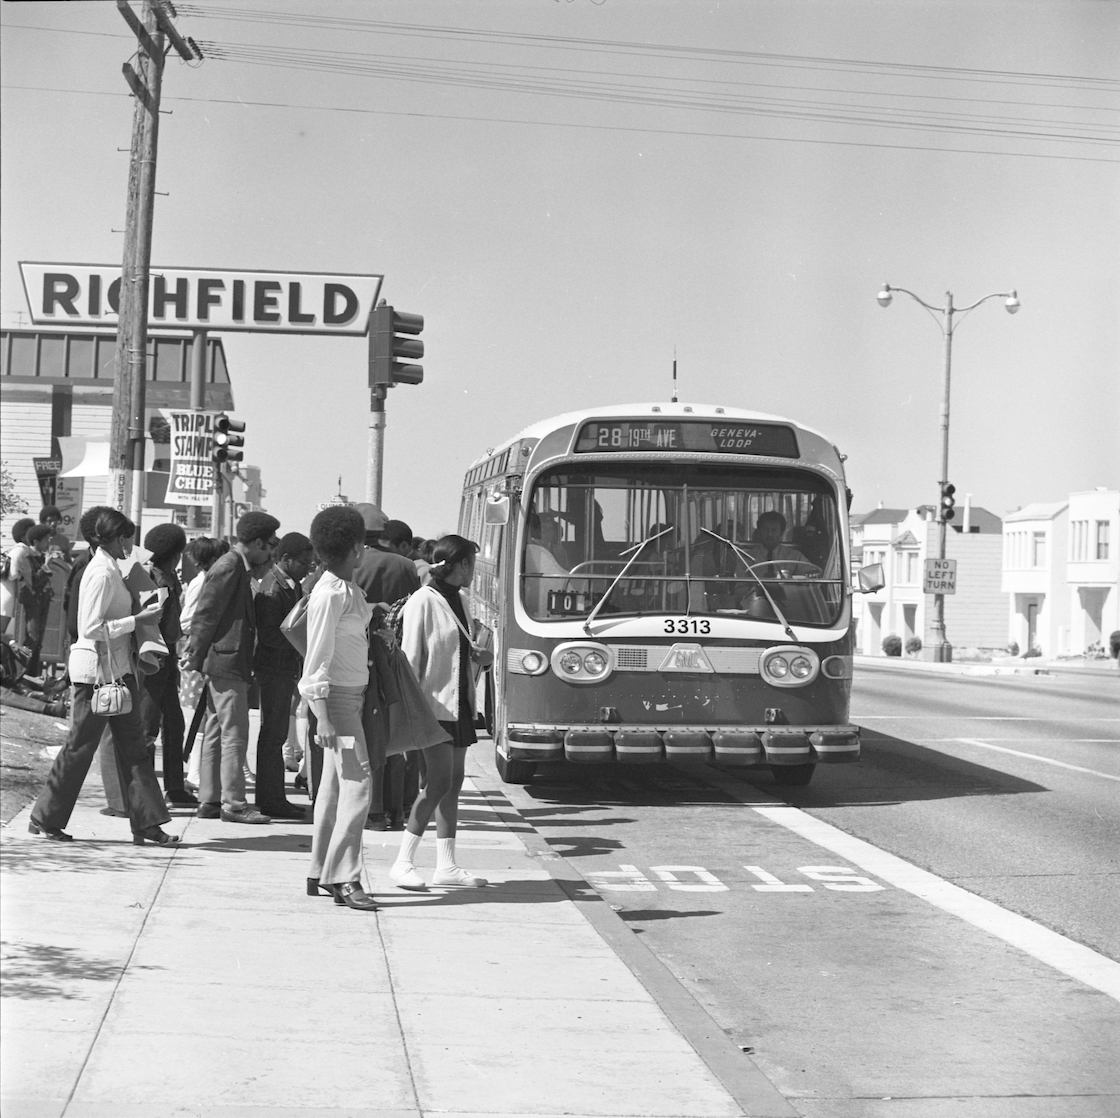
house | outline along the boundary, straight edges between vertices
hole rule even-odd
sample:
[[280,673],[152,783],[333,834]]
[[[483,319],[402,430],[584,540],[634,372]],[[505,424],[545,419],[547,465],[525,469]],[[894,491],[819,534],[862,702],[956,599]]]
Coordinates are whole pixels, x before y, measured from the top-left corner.
[[1063,501],[1031,504],[1009,513],[1005,519],[1002,587],[1009,596],[1008,639],[1024,651],[1036,649],[1045,656],[1078,655],[1094,644],[1107,643],[1109,634],[1120,627],[1120,490],[1100,488],[1071,494]]
[[[925,560],[939,557],[939,527],[936,507],[925,505],[910,509],[878,509],[850,518],[854,566],[866,566],[877,562],[883,565],[886,586],[874,594],[853,596],[853,612],[856,624],[856,652],[867,655],[883,655],[882,642],[889,635],[898,635],[904,646],[917,637],[928,652],[932,644],[931,626],[934,618],[934,596],[923,591]],[[987,510],[973,505],[968,497],[956,523],[951,524],[946,539],[946,557],[957,561],[956,595],[945,595],[946,640],[955,647],[1001,647],[1005,644],[1006,608],[1000,585],[1002,520]]]

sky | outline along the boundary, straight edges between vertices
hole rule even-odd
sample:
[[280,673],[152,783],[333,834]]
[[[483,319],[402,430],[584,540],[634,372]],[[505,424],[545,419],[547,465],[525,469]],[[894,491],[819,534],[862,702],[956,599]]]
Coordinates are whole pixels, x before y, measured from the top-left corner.
[[[1100,0],[915,2],[607,0],[256,0],[255,6],[178,3],[177,27],[203,47],[203,63],[166,62],[152,255],[153,265],[385,275],[382,294],[395,308],[424,315],[424,383],[392,388],[387,405],[383,508],[426,537],[455,529],[463,475],[473,460],[535,421],[582,407],[669,399],[675,357],[681,400],[777,413],[819,429],[845,453],[854,511],[937,501],[944,346],[939,319],[901,293],[886,310],[875,299],[885,281],[940,307],[1015,289],[1023,308],[1012,318],[996,298],[958,320],[953,340],[950,480],[995,514],[1120,480],[1120,4]],[[120,70],[136,44],[114,3],[3,3],[0,309],[5,327],[30,324],[17,261],[115,262],[121,259],[132,104]],[[306,530],[318,504],[338,492],[364,501],[369,421],[365,339],[224,334],[237,415],[247,422],[247,461],[262,467],[266,506],[288,530]]]

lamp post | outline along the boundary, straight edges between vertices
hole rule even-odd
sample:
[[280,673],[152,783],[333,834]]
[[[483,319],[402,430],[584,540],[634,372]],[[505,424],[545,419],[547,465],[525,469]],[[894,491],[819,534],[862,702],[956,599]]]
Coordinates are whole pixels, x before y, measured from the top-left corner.
[[[952,291],[946,293],[944,308],[933,306],[911,291],[885,283],[876,299],[883,308],[891,306],[894,291],[906,294],[931,313],[944,337],[943,397],[941,411],[942,456],[939,489],[943,495],[948,482],[949,424],[952,340],[957,324],[956,317],[965,315],[990,299],[1003,298],[1008,313],[1014,314],[1021,308],[1016,291],[988,294],[967,307],[954,307]],[[935,593],[935,616],[931,627],[933,636],[933,659],[939,662],[951,661],[953,649],[946,639],[944,613],[944,593]],[[939,559],[946,559],[948,519],[952,516],[951,510],[947,516],[939,501]]]

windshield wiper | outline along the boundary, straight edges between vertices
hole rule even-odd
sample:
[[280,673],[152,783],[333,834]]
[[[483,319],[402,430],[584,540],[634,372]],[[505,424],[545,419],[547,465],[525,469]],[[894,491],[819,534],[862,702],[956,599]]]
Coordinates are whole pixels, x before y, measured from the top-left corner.
[[783,627],[790,640],[796,642],[797,638],[787,620],[762,580],[758,577],[748,558],[735,543],[706,528],[701,527],[701,531],[729,546],[741,560],[749,573],[755,579]]
[[591,624],[607,601],[610,595],[641,553],[647,544],[674,530],[671,525],[663,530],[646,538],[638,544],[619,553],[620,557],[630,551],[634,553],[593,609],[584,624],[584,629],[588,636],[592,635]]

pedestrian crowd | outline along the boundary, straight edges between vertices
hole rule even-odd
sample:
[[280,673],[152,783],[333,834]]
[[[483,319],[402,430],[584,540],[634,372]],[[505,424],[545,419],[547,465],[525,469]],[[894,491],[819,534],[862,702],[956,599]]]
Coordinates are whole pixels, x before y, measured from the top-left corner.
[[[69,634],[70,732],[31,811],[29,831],[52,841],[74,841],[65,829],[96,755],[107,799],[103,814],[128,818],[134,844],[174,845],[180,837],[164,830],[174,809],[237,825],[268,825],[275,819],[306,821],[305,809],[287,798],[285,770],[311,799],[313,832],[306,891],[360,911],[377,907],[363,885],[362,831],[368,829],[404,831],[390,877],[401,889],[424,890],[428,884],[415,866],[416,849],[434,816],[438,851],[432,884],[480,887],[487,882],[457,865],[455,842],[466,751],[475,741],[475,684],[492,659],[468,605],[477,545],[455,534],[430,542],[414,537],[410,526],[369,505],[327,507],[313,519],[308,533],[281,533],[279,520],[259,510],[241,516],[231,543],[201,536],[190,540],[177,524],[158,524],[137,545],[135,524],[117,510],[98,506],[82,515],[78,528],[89,549],[72,553],[55,507],[14,526],[0,609],[5,645],[20,649],[26,678],[37,677],[52,592],[47,553],[67,569],[62,615]],[[250,710],[261,713],[253,774],[249,770]],[[17,608],[22,617],[22,647],[8,635]],[[161,747],[162,792],[155,769],[157,740]]]

